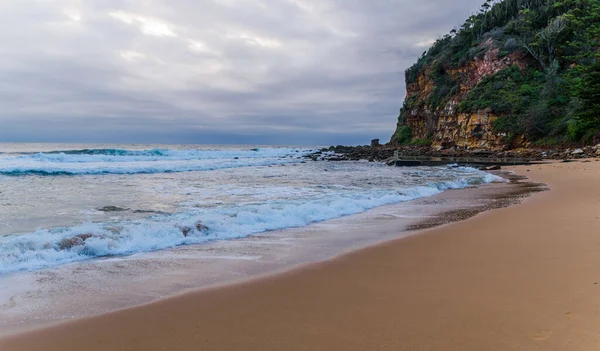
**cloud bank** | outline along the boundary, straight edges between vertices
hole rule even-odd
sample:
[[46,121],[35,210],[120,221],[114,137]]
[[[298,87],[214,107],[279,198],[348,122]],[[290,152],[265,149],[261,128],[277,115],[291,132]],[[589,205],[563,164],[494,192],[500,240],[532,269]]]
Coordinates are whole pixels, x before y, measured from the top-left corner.
[[479,0],[440,1],[376,0],[92,0],[4,0],[0,5],[0,141],[83,142],[216,143],[300,144],[366,143],[375,136],[386,141],[394,130],[397,114],[405,94],[403,73],[430,44],[478,8]]

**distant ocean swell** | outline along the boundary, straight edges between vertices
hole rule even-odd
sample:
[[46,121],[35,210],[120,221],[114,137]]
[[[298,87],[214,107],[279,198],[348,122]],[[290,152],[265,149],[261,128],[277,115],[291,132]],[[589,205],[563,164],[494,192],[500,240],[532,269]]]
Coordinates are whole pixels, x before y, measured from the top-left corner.
[[11,176],[34,175],[56,176],[67,175],[116,174],[137,174],[203,171],[232,168],[264,166],[270,166],[301,162],[303,156],[315,150],[309,149],[277,148],[258,148],[246,150],[180,150],[162,149],[140,150],[106,149],[89,149],[56,151],[15,155],[0,155],[0,175]]
[[304,226],[312,223],[358,213],[380,206],[434,195],[448,189],[464,188],[472,185],[500,181],[501,178],[471,169],[465,169],[465,175],[452,181],[430,183],[418,186],[392,190],[364,190],[332,196],[324,196],[316,199],[256,204],[244,204],[233,206],[217,207],[169,215],[156,215],[143,220],[103,223],[89,223],[68,228],[52,229],[39,229],[30,233],[2,237],[0,241],[0,274],[39,269],[111,255],[126,255],[218,240],[241,238],[265,231]]

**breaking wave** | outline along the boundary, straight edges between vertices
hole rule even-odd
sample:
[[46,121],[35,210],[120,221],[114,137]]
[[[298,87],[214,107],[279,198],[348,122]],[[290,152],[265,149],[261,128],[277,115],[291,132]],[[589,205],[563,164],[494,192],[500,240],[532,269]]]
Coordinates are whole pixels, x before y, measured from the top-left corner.
[[16,155],[0,155],[0,175],[12,176],[33,175],[55,176],[66,175],[113,174],[136,174],[202,171],[230,168],[268,166],[301,162],[301,157],[315,150],[309,149],[277,148],[258,148],[245,150],[184,150],[162,149],[138,150],[112,149],[89,149],[57,151]]
[[429,183],[419,186],[395,189],[378,189],[351,191],[336,195],[332,193],[318,198],[269,202],[259,204],[252,203],[201,209],[177,214],[152,216],[142,220],[134,220],[119,222],[89,223],[67,228],[51,229],[39,229],[30,233],[0,237],[0,274],[39,269],[106,256],[119,255],[127,255],[217,240],[241,238],[265,231],[304,226],[313,223],[363,212],[376,207],[435,195],[445,190],[463,188],[476,184],[500,181],[499,177],[472,169],[465,169],[464,174],[451,181]]

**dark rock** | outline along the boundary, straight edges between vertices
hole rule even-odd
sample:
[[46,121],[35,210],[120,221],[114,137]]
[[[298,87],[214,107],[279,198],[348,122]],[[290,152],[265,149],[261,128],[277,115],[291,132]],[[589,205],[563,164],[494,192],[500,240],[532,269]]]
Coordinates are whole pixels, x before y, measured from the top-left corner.
[[316,161],[327,160],[331,161],[356,160],[388,161],[397,151],[400,159],[411,159],[415,157],[424,158],[430,157],[439,158],[473,158],[507,160],[513,160],[516,162],[530,162],[535,160],[554,159],[575,159],[584,158],[595,153],[598,147],[590,147],[582,148],[583,154],[572,154],[573,150],[557,148],[555,149],[521,149],[511,150],[507,148],[499,149],[471,149],[454,146],[450,142],[446,147],[438,145],[436,147],[424,146],[401,146],[391,145],[365,146],[346,146],[338,145],[323,149],[318,152],[304,156],[306,159],[310,159]]
[[105,207],[97,208],[98,211],[107,212],[120,212],[127,211],[130,209],[128,208],[123,208],[115,206],[103,206]]
[[200,221],[197,221],[195,224],[196,229],[199,231],[205,231],[209,229],[209,228]]
[[133,213],[139,214],[154,213],[157,211],[149,210],[137,209],[139,210],[134,210]]
[[80,234],[70,238],[66,238],[62,239],[59,243],[59,249],[61,250],[65,250],[70,249],[76,246],[79,246],[84,245],[85,241],[93,236],[92,234]]
[[65,238],[60,241],[59,245],[59,249],[61,250],[65,250],[70,249],[75,246],[79,246],[84,244],[84,242],[82,239],[75,237],[71,238]]
[[187,237],[188,235],[192,230],[192,228],[187,226],[178,226],[177,228],[183,233],[184,237]]
[[81,234],[74,236],[81,239],[84,241],[94,236],[92,235],[94,234],[90,234],[89,233],[85,234]]
[[373,139],[371,142],[371,147],[379,147],[380,145],[380,140],[378,139]]
[[182,233],[186,238],[190,233],[191,232],[195,230],[200,231],[207,231],[209,228],[200,221],[197,221],[194,225],[193,227],[181,225],[176,226]]

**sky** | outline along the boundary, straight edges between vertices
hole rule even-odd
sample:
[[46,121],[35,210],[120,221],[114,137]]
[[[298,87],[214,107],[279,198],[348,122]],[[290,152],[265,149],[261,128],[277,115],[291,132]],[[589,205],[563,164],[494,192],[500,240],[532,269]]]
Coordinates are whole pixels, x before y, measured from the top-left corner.
[[367,144],[375,137],[387,142],[394,131],[398,113],[405,95],[404,72],[433,41],[449,31],[478,9],[481,0],[216,0],[1,0],[0,5],[0,142],[100,142],[232,144],[287,144],[302,145]]

